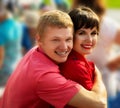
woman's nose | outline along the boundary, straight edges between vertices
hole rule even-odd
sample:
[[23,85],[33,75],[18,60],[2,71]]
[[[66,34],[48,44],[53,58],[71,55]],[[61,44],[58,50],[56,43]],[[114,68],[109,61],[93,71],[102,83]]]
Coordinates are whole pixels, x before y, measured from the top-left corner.
[[87,40],[92,41],[92,37],[89,33],[86,38]]

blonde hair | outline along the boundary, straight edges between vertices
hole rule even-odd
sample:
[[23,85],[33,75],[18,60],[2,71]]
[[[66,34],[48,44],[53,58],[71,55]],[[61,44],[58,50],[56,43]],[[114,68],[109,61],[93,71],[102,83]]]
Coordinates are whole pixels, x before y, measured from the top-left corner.
[[48,26],[52,27],[65,28],[69,27],[73,28],[73,23],[69,15],[66,13],[59,10],[51,10],[53,11],[44,12],[46,13],[42,14],[39,20],[39,25],[38,23],[37,31],[38,33],[37,34],[41,36],[41,34],[42,36],[45,30]]

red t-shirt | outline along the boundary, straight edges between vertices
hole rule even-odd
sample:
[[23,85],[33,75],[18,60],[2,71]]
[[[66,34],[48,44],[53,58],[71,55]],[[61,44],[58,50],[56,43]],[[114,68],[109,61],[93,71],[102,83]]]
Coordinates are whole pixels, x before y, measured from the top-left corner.
[[[94,81],[94,73],[95,67],[93,62],[87,61],[87,59],[83,57],[83,56],[76,52],[77,51],[72,50],[72,51],[69,56],[67,61],[64,63],[60,64],[60,70],[62,75],[66,77],[64,78],[70,79],[74,81],[75,81],[80,84],[87,89],[90,90],[92,89]],[[73,107],[67,106],[64,108],[71,108]]]
[[93,85],[94,79],[94,68],[95,70],[94,65],[94,63],[86,60],[86,58],[85,58],[81,55],[75,51],[73,49],[68,58],[68,59],[65,63],[61,64],[60,65],[60,70],[63,76],[64,76],[68,79],[70,79],[77,82],[87,89],[90,90],[91,90]]
[[51,105],[57,108],[63,108],[73,96],[77,93],[80,88],[80,86],[76,83],[72,81],[68,80],[65,79],[60,73],[58,65],[57,65],[46,56],[41,50],[36,47],[32,49],[23,57],[23,58],[19,64],[16,69],[13,73],[8,81],[2,100],[1,105],[3,106],[0,108],[50,108],[50,104]]

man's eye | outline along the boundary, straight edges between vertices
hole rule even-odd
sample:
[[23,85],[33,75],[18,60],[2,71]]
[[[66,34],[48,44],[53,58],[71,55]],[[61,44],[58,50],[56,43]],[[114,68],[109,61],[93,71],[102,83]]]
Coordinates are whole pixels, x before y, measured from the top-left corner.
[[73,39],[69,38],[71,39],[68,39],[65,41],[69,42],[73,41]]
[[56,42],[60,40],[58,39],[54,39],[51,41],[56,41]]

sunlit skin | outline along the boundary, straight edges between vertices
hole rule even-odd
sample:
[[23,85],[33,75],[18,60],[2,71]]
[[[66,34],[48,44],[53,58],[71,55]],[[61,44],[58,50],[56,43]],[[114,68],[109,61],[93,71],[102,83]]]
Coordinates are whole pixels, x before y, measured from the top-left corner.
[[39,43],[39,45],[46,55],[50,58],[57,63],[61,63],[66,61],[68,56],[70,52],[73,47],[73,29],[71,27],[65,28],[51,27],[47,27],[44,34],[41,36],[44,38],[38,39]]
[[97,42],[98,32],[95,26],[93,29],[87,28],[89,29],[83,28],[82,28],[76,31],[75,36],[73,49],[77,52],[84,56],[91,53],[94,48],[95,47]]

